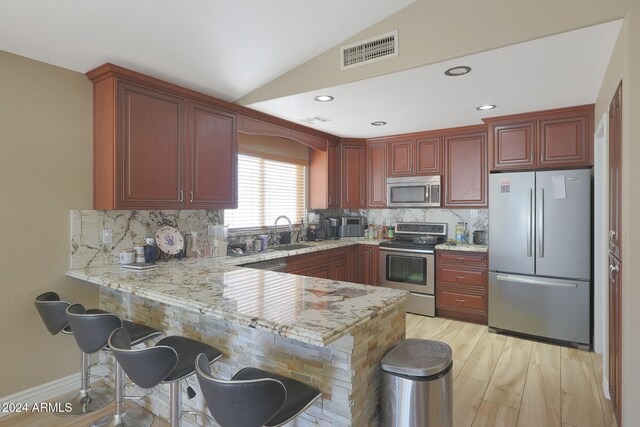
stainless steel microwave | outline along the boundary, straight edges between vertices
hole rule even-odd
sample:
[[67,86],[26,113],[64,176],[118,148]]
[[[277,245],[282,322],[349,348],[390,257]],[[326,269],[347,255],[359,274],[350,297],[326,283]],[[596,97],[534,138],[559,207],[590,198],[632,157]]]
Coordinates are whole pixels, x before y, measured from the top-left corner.
[[441,207],[441,177],[439,176],[422,176],[391,178],[387,178],[387,207]]

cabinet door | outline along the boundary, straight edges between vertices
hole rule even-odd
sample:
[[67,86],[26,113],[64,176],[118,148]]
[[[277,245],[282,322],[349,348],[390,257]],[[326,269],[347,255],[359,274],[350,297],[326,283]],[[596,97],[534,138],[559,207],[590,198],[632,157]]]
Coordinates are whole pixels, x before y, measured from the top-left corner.
[[386,207],[386,191],[387,169],[387,142],[379,142],[375,143],[367,144],[366,152],[367,162],[367,207],[372,208],[381,208]]
[[388,173],[390,177],[412,176],[414,174],[413,170],[414,154],[414,140],[406,140],[404,141],[392,141],[388,143],[389,161]]
[[542,167],[568,167],[589,166],[589,143],[593,133],[590,129],[590,116],[593,110],[579,112],[578,114],[539,120],[539,154],[538,165]]
[[377,286],[379,284],[378,275],[378,247],[371,245],[359,245],[356,250],[356,268],[354,280],[358,283]]
[[360,144],[343,144],[341,152],[342,172],[341,176],[342,184],[342,208],[361,209],[365,209],[365,179],[366,159],[365,146]]
[[332,265],[330,264],[327,264],[315,267],[312,268],[312,272],[311,276],[313,277],[320,278],[324,278],[328,279],[332,278]]
[[415,143],[415,175],[441,175],[441,137],[431,137],[429,138],[417,139]]
[[341,184],[340,173],[341,170],[340,165],[340,148],[338,144],[332,143],[328,143],[328,169],[327,174],[328,196],[328,208],[340,208],[340,188]]
[[183,207],[184,195],[184,158],[185,154],[184,131],[184,118],[185,102],[184,98],[160,91],[124,82],[118,82],[118,140],[117,159],[118,201],[116,209],[174,209]]
[[490,125],[489,130],[489,148],[491,163],[491,170],[533,169],[536,165],[535,151],[536,131],[536,121],[529,121],[520,123],[499,125]]
[[345,260],[333,263],[332,266],[332,272],[331,277],[333,280],[344,281],[350,281],[348,267],[348,263],[346,259]]
[[189,103],[189,161],[188,165],[189,177],[189,207],[196,209],[212,209],[237,208],[237,162],[236,119],[235,114],[215,109],[205,105],[196,103]]
[[471,134],[445,136],[444,143],[445,164],[444,203],[443,207],[487,207],[487,149],[486,132]]

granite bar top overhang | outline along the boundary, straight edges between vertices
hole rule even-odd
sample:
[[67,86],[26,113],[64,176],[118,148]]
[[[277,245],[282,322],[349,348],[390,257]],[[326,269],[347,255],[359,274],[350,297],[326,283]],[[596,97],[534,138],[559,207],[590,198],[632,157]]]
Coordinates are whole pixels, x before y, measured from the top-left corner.
[[443,243],[435,246],[436,250],[461,251],[483,253],[488,253],[488,246],[479,244],[459,243],[454,244],[456,245],[451,245],[447,243]]
[[136,295],[217,319],[270,332],[312,345],[325,346],[346,334],[354,327],[389,310],[406,301],[408,292],[391,289],[240,267],[226,264],[215,258],[194,259],[161,263],[158,268],[144,271],[127,270],[117,265],[67,271],[68,276],[116,290]]

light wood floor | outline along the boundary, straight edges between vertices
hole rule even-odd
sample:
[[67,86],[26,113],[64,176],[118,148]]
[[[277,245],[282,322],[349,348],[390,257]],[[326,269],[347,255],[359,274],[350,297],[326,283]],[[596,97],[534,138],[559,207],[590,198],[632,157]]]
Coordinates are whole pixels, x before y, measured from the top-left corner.
[[[79,417],[62,417],[49,413],[35,413],[13,414],[0,418],[0,427],[47,427],[90,426],[94,422],[103,417],[113,412],[114,408],[111,403],[104,408],[96,412]],[[154,421],[151,427],[169,427],[169,424],[161,418],[155,417]],[[135,404],[127,403],[127,406]]]
[[485,326],[439,318],[433,318],[407,314],[407,338],[434,339],[448,343],[453,349],[454,401],[453,413],[455,427],[469,426],[560,427],[608,427],[616,425],[610,404],[602,392],[602,359],[600,355],[548,344],[490,333]]
[[[597,354],[511,337],[489,333],[486,326],[478,325],[440,318],[432,318],[407,314],[407,337],[439,340],[447,343],[453,348],[454,402],[454,426],[531,427],[609,427],[617,425],[609,402],[602,393],[602,358]],[[0,419],[0,427],[27,427],[87,426],[112,411],[114,407],[110,405],[96,413],[78,418],[62,418],[52,414],[40,413],[11,415]],[[164,427],[169,425],[163,420],[157,417],[152,427]]]

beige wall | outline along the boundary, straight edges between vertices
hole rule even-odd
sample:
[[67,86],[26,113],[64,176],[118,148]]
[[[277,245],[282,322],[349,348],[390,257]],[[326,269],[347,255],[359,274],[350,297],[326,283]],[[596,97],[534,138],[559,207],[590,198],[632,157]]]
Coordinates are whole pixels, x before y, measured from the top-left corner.
[[308,147],[300,143],[286,138],[260,135],[253,135],[238,133],[238,146],[239,150],[246,150],[263,153],[305,161],[308,161],[309,156]]
[[0,280],[2,291],[0,302],[0,345],[2,349],[0,359],[0,398],[79,371],[80,354],[71,336],[50,336],[42,323],[33,304],[34,297],[47,290],[55,290],[69,300],[93,306],[97,304],[97,290],[65,276],[69,263],[70,210],[92,208],[92,86],[84,75],[34,61],[0,51],[0,194],[2,198],[0,213],[0,228],[2,235],[0,246]]

